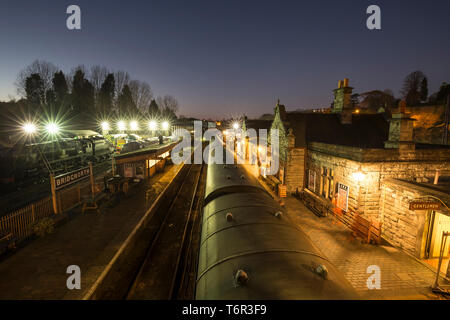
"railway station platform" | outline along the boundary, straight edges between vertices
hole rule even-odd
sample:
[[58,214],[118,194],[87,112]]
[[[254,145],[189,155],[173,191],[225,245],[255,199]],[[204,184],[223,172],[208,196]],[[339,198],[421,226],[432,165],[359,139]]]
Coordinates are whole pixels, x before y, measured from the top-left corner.
[[[432,292],[430,287],[435,281],[436,273],[423,263],[394,247],[386,243],[379,245],[368,244],[360,239],[353,236],[351,231],[338,220],[331,216],[319,217],[311,211],[298,199],[294,197],[287,197],[284,202],[288,214],[299,227],[306,232],[312,241],[327,258],[338,268],[357,291],[362,299],[386,300],[437,300],[445,298]],[[372,265],[379,266],[381,273],[380,289],[368,289],[367,280],[371,274],[367,272],[367,268]],[[441,278],[439,284],[445,284],[445,280]]]
[[[87,290],[99,276],[114,256],[124,241],[134,229],[158,195],[173,179],[180,170],[181,165],[168,165],[163,172],[155,173],[148,181],[131,191],[127,197],[121,199],[119,203],[112,208],[101,205],[101,215],[91,210],[82,215],[80,207],[69,213],[69,218],[67,222],[55,229],[54,233],[35,239],[23,248],[0,260],[0,299],[81,299]],[[69,276],[66,272],[69,265],[78,265],[81,270],[81,290],[68,290],[66,283]],[[145,192],[152,188],[150,199]]]

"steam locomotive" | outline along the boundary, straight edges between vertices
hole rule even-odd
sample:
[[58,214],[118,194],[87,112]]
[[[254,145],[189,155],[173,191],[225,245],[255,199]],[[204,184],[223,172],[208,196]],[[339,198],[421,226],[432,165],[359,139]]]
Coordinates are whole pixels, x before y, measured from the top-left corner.
[[250,174],[240,165],[208,164],[204,204],[196,290],[196,299],[218,300],[279,299],[287,300],[308,299],[358,299],[357,295],[353,288],[343,276],[312,243],[306,234],[290,221],[289,217],[279,205],[259,183],[255,177]]
[[69,171],[85,165],[89,162],[99,162],[109,159],[113,153],[114,149],[113,145],[107,140],[101,136],[96,135],[85,138],[61,138],[56,140],[33,143],[17,144],[13,146],[3,146],[0,151],[0,182],[3,184],[14,184],[28,182],[31,180],[37,181],[49,175],[49,168],[55,173]]

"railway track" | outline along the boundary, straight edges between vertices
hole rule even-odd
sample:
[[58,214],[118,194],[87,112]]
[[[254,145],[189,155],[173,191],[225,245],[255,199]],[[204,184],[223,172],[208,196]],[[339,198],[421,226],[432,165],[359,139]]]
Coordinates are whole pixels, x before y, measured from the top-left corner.
[[163,206],[154,214],[153,221],[160,221],[154,227],[156,232],[150,244],[144,260],[140,266],[126,294],[125,299],[132,300],[157,300],[180,299],[193,299],[194,295],[193,291],[194,285],[191,279],[195,279],[195,274],[197,257],[194,245],[198,242],[199,212],[201,208],[205,174],[203,165],[187,164],[187,172],[169,206]]

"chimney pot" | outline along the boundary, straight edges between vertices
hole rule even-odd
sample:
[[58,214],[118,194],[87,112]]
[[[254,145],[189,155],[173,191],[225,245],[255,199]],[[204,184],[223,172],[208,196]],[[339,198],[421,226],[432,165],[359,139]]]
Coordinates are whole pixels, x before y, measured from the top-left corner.
[[349,79],[348,78],[344,78],[343,85],[343,87],[348,87],[349,85]]

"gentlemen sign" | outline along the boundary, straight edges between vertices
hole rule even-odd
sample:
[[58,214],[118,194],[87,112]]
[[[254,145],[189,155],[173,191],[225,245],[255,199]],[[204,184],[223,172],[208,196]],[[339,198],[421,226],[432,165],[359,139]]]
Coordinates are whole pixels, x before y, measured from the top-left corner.
[[90,176],[90,167],[86,167],[81,169],[68,173],[55,177],[55,187],[57,190],[65,187]]
[[439,210],[441,207],[441,203],[434,201],[413,201],[409,203],[409,210]]

